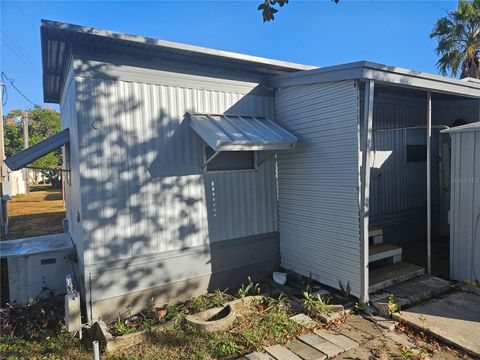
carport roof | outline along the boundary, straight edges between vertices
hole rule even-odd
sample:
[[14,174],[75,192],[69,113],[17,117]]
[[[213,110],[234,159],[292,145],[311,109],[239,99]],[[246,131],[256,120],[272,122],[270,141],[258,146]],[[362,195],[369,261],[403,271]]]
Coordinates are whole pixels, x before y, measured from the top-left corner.
[[51,152],[56,149],[59,148],[69,142],[69,129],[67,128],[56,134],[13,155],[5,159],[5,163],[10,170],[14,171],[22,168]]
[[278,75],[271,78],[271,85],[275,87],[286,87],[290,86],[347,80],[363,79],[366,80],[373,80],[379,83],[390,84],[399,86],[415,88],[476,98],[480,98],[480,82],[468,78],[460,80],[419,71],[412,70],[365,61],[349,63],[321,68],[294,73]]

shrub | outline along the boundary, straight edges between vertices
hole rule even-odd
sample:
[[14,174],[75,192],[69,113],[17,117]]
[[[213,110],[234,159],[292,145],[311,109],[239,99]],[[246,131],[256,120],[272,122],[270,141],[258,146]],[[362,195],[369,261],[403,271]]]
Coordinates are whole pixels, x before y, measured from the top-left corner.
[[20,305],[16,303],[7,304],[4,308],[0,309],[0,321],[1,331],[3,335],[7,335],[21,337],[27,339],[40,339],[60,333],[63,324],[64,312],[64,307],[61,298],[55,298],[51,297],[46,299],[30,299],[28,303],[24,305]]

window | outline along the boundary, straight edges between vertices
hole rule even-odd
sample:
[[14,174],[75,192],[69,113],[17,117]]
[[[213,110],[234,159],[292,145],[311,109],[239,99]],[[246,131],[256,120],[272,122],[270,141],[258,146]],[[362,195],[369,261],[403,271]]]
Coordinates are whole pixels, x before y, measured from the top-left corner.
[[[244,170],[251,170],[255,169],[255,158],[254,151],[221,151],[216,157],[207,164],[206,169],[208,171],[221,171]],[[205,150],[206,161],[207,160],[214,155],[213,149],[207,146]]]
[[422,162],[427,160],[427,146],[425,145],[407,145],[406,152],[406,158],[407,162]]

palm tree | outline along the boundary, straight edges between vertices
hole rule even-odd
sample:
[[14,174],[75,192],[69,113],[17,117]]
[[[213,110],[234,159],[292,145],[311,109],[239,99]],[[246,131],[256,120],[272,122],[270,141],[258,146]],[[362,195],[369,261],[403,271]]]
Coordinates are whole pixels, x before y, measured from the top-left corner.
[[480,78],[479,58],[480,42],[480,0],[467,1],[463,0],[459,0],[458,9],[447,14],[447,16],[442,18],[437,21],[429,38],[438,38],[438,45],[435,52],[441,57],[437,63],[438,69],[442,75],[446,75],[450,74],[456,77],[460,70],[460,78],[471,77],[476,78]]

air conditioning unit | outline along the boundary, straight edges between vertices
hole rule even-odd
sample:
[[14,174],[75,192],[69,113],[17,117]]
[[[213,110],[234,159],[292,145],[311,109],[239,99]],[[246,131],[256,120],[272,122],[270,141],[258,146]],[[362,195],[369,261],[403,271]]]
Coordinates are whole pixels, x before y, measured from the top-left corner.
[[66,294],[65,277],[72,272],[72,264],[65,259],[73,250],[72,242],[69,233],[62,233],[0,242],[1,274],[1,304],[16,302],[23,305],[31,298],[42,296]]

